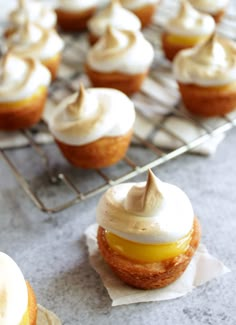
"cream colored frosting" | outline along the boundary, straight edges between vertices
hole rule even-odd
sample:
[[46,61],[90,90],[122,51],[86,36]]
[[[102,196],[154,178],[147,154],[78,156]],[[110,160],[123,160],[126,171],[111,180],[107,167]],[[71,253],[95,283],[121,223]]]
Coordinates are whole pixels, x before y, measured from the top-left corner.
[[53,28],[56,24],[56,16],[55,12],[51,9],[46,7],[42,2],[36,1],[22,0],[18,0],[18,7],[10,13],[9,18],[10,21],[13,25],[18,26],[22,25],[26,20],[33,22],[38,24],[44,28]]
[[182,0],[180,6],[177,16],[169,20],[164,27],[167,32],[178,35],[210,35],[214,31],[215,27],[215,22],[213,18],[209,15],[201,13],[196,10],[186,1]]
[[42,64],[35,60],[30,58],[20,58],[15,55],[9,53],[4,56],[0,62],[0,102],[13,102],[30,97],[37,91],[40,86],[49,86],[51,79],[49,71]]
[[69,11],[78,12],[87,10],[92,8],[96,8],[98,4],[99,0],[59,0],[58,3],[57,7],[65,11]]
[[19,325],[23,317],[27,310],[28,304],[28,292],[26,284],[23,275],[21,271],[15,262],[7,255],[1,252],[0,253],[0,325]]
[[207,41],[192,49],[182,51],[174,58],[173,69],[175,77],[177,80],[183,83],[192,83],[204,86],[218,86],[230,83],[236,81],[236,50],[235,43],[225,39],[223,39],[213,34]]
[[141,24],[139,20],[136,15],[129,11],[123,8],[118,0],[112,0],[110,4],[103,10],[99,12],[93,17],[89,20],[88,24],[88,28],[91,33],[96,36],[99,37],[103,35],[109,25],[121,29],[126,30],[130,30],[135,31],[141,29]]
[[176,186],[162,182],[149,170],[147,182],[137,183],[129,183],[116,185],[107,190],[100,200],[97,209],[97,221],[100,226],[109,231],[119,236],[128,240],[140,243],[161,243],[174,242],[180,239],[189,233],[193,227],[194,213],[190,201],[184,192]]
[[161,1],[159,0],[121,0],[121,5],[130,10],[138,9],[148,5],[155,5],[159,3]]
[[53,313],[42,306],[38,305],[37,320],[37,321],[36,325],[60,325],[62,324],[58,317]]
[[43,60],[51,58],[63,50],[63,41],[54,29],[44,29],[38,25],[31,23],[27,21],[18,29],[11,35],[6,39],[7,46],[15,53],[22,56],[29,57],[33,57],[38,59]]
[[105,34],[89,51],[87,57],[87,64],[94,70],[102,72],[122,72],[128,74],[136,74],[145,72],[149,69],[154,57],[154,51],[152,46],[144,37],[140,31],[123,31],[110,27],[109,26]]
[[213,14],[218,12],[220,10],[225,9],[229,1],[230,0],[189,0],[192,5],[197,9],[204,12]]
[[125,135],[133,126],[135,118],[135,112],[133,103],[126,95],[119,91],[114,89],[100,88],[92,88],[84,90],[83,86],[81,86],[79,93],[74,94],[63,101],[59,106],[51,120],[49,122],[49,126],[52,133],[56,138],[64,143],[72,145],[83,145],[97,140],[104,137],[111,137]]

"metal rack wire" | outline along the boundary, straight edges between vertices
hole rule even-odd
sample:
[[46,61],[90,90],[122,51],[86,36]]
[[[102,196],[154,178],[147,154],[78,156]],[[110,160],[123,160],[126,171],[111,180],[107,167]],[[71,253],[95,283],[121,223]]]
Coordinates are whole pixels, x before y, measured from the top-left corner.
[[[61,203],[55,203],[54,198],[59,194],[52,191],[52,202],[46,204],[42,192],[36,190],[35,181],[40,178],[41,174],[34,175],[30,178],[21,171],[11,151],[15,152],[19,149],[9,149],[0,148],[0,155],[15,176],[23,190],[39,209],[48,213],[58,212],[89,198],[105,190],[111,186],[128,180],[135,176],[164,163],[195,148],[211,138],[227,131],[236,126],[236,116],[228,115],[212,121],[203,121],[193,117],[180,108],[182,104],[178,101],[172,106],[161,99],[141,91],[137,109],[138,113],[146,122],[153,126],[148,136],[140,136],[139,132],[134,132],[132,144],[125,157],[116,168],[97,169],[93,171],[80,171],[56,163],[60,158],[58,152],[53,162],[48,146],[56,147],[54,143],[46,145],[38,144],[34,135],[43,130],[50,136],[45,120],[35,128],[19,131],[19,135],[23,136],[28,144],[28,150],[32,150],[43,166],[42,171],[44,177],[42,183],[46,178],[49,186],[56,188],[57,193],[63,184],[63,193],[70,192],[70,196]],[[50,104],[56,105],[62,97],[75,91],[78,84],[78,79],[83,78],[83,61],[87,50],[86,35],[65,35],[65,47],[63,64],[69,74],[61,73],[50,89],[49,96]],[[196,126],[201,130],[200,135],[190,141],[186,141],[172,130],[166,126],[165,122],[172,117],[182,119]],[[145,31],[146,36],[154,45],[156,52],[155,66],[164,71],[168,71],[169,67],[162,55],[158,36],[162,27],[156,23]],[[176,149],[168,150],[156,144],[154,134],[161,131],[179,143]],[[150,79],[162,86],[168,94],[176,91],[171,75],[165,74],[163,79],[158,78],[153,68]],[[152,118],[144,113],[142,103],[148,104],[166,109],[169,114],[163,114],[157,122],[153,122]],[[230,13],[218,28],[219,33],[232,37],[232,24],[236,25],[233,20],[236,16]],[[173,11],[171,7],[164,6],[158,13],[163,16]],[[81,189],[83,179],[89,180],[91,186]],[[134,152],[138,151],[138,159]],[[142,162],[141,157],[145,158]]]

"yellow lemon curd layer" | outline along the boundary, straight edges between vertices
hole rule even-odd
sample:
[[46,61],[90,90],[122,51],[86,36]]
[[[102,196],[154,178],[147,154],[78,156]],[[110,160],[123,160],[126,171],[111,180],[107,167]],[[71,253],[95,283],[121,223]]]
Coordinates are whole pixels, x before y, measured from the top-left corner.
[[28,310],[27,310],[24,315],[19,325],[29,325],[29,319]]
[[166,39],[168,43],[176,45],[189,46],[193,46],[206,39],[209,36],[196,35],[192,36],[184,35],[185,36],[181,35],[182,36],[171,34],[167,34],[167,38]]
[[150,263],[162,261],[171,258],[175,257],[186,252],[189,246],[191,240],[192,234],[192,230],[188,234],[177,241],[172,243],[144,244],[139,243],[127,240],[120,237],[106,230],[105,235],[108,244],[113,250],[117,252],[121,255],[129,259],[142,263]]
[[40,97],[45,94],[46,88],[45,86],[40,86],[34,93],[33,95],[24,99],[19,100],[14,102],[0,102],[0,111],[3,110],[10,109],[14,109],[21,108],[26,106],[32,102],[33,103],[35,99],[39,98]]

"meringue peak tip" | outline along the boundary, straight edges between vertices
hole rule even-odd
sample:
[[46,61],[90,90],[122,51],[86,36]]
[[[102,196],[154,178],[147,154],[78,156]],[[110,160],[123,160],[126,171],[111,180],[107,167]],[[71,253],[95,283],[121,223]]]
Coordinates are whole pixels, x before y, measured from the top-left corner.
[[110,25],[108,25],[105,36],[106,36],[106,43],[107,47],[112,47],[117,46],[115,45],[119,44],[119,42],[116,37],[115,33],[115,29]]
[[115,7],[113,6],[118,6],[116,5],[121,6],[121,4],[120,0],[112,0],[109,5],[109,9],[110,7],[111,9]]
[[24,8],[26,5],[26,0],[18,0],[18,7],[20,8]]
[[74,102],[71,103],[68,107],[69,112],[73,114],[74,115],[78,115],[83,105],[84,99],[85,101],[86,91],[84,87],[83,83],[80,83],[79,88],[78,94]]

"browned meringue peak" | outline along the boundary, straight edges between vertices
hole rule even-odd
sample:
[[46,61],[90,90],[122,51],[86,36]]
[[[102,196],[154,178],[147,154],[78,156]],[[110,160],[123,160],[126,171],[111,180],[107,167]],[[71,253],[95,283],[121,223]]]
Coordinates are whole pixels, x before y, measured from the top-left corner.
[[111,25],[110,24],[107,28],[105,35],[105,39],[106,47],[107,49],[117,47],[119,44],[119,40],[116,36],[113,31],[113,29]]
[[83,110],[83,106],[85,102],[86,92],[82,83],[80,85],[78,94],[74,102],[70,103],[67,108],[68,112],[74,117],[78,117],[80,116],[82,112],[81,111]]
[[124,207],[126,211],[133,213],[137,215],[148,216],[153,213],[155,213],[157,208],[161,205],[163,198],[161,193],[158,188],[157,182],[155,176],[151,170],[149,170],[148,175],[147,181],[145,185],[141,187],[136,185],[131,188],[128,193],[124,203]]
[[225,67],[232,66],[235,61],[236,63],[236,58],[235,49],[231,43],[231,42],[216,35],[216,33],[213,33],[205,42],[196,47],[195,51],[192,57],[194,61],[207,66],[214,66]]

